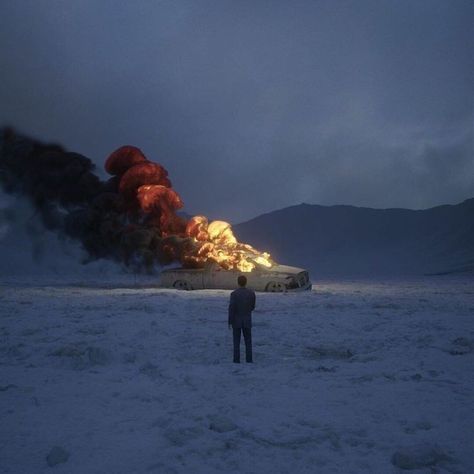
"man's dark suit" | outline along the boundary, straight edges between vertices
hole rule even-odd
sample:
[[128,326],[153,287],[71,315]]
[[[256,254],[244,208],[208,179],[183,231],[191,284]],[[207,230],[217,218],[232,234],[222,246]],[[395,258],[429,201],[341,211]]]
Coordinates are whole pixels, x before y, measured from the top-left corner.
[[246,347],[246,362],[252,362],[252,348],[251,333],[252,321],[251,316],[252,312],[255,308],[256,297],[254,291],[244,287],[240,287],[231,293],[230,298],[228,318],[228,324],[232,326],[233,330],[234,362],[240,362],[240,348],[241,332],[243,333]]

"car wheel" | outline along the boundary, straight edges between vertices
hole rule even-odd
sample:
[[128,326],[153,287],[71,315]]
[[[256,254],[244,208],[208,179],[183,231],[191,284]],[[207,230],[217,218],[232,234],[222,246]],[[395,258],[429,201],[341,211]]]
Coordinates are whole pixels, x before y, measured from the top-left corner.
[[282,283],[278,282],[271,282],[267,284],[265,291],[270,292],[283,292],[286,290],[286,286]]
[[192,287],[187,281],[183,280],[178,280],[174,282],[173,286],[175,289],[182,290],[192,290]]

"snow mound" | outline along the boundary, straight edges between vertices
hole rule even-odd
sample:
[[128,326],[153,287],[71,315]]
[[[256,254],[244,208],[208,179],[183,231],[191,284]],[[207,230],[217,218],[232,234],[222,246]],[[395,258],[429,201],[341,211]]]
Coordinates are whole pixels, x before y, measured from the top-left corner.
[[404,470],[411,470],[434,466],[449,460],[450,459],[438,445],[420,444],[401,448],[395,452],[392,458],[392,464]]
[[59,446],[54,446],[49,453],[46,458],[47,462],[50,467],[53,467],[59,464],[67,462],[69,458],[69,453],[63,448]]

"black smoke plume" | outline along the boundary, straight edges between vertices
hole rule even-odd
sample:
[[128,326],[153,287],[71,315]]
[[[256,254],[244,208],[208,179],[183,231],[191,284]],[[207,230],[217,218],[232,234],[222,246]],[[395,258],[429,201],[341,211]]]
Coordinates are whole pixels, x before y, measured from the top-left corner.
[[167,264],[179,257],[180,247],[189,245],[189,239],[180,239],[176,237],[163,237],[159,226],[156,222],[150,223],[146,217],[130,208],[130,203],[126,203],[118,188],[120,182],[115,176],[107,181],[101,181],[94,172],[96,168],[90,159],[80,154],[68,151],[58,144],[43,143],[19,134],[10,128],[0,129],[0,185],[6,193],[27,197],[46,228],[79,241],[91,260],[104,258],[117,261],[138,270],[151,270],[155,264]]

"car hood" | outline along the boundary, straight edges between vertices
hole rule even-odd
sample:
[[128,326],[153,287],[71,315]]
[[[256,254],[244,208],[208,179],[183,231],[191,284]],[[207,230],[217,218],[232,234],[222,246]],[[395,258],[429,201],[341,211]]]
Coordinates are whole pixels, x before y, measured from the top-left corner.
[[297,274],[306,270],[302,268],[291,266],[277,264],[275,265],[274,265],[270,268],[262,268],[261,271],[263,273],[269,272],[274,273]]

